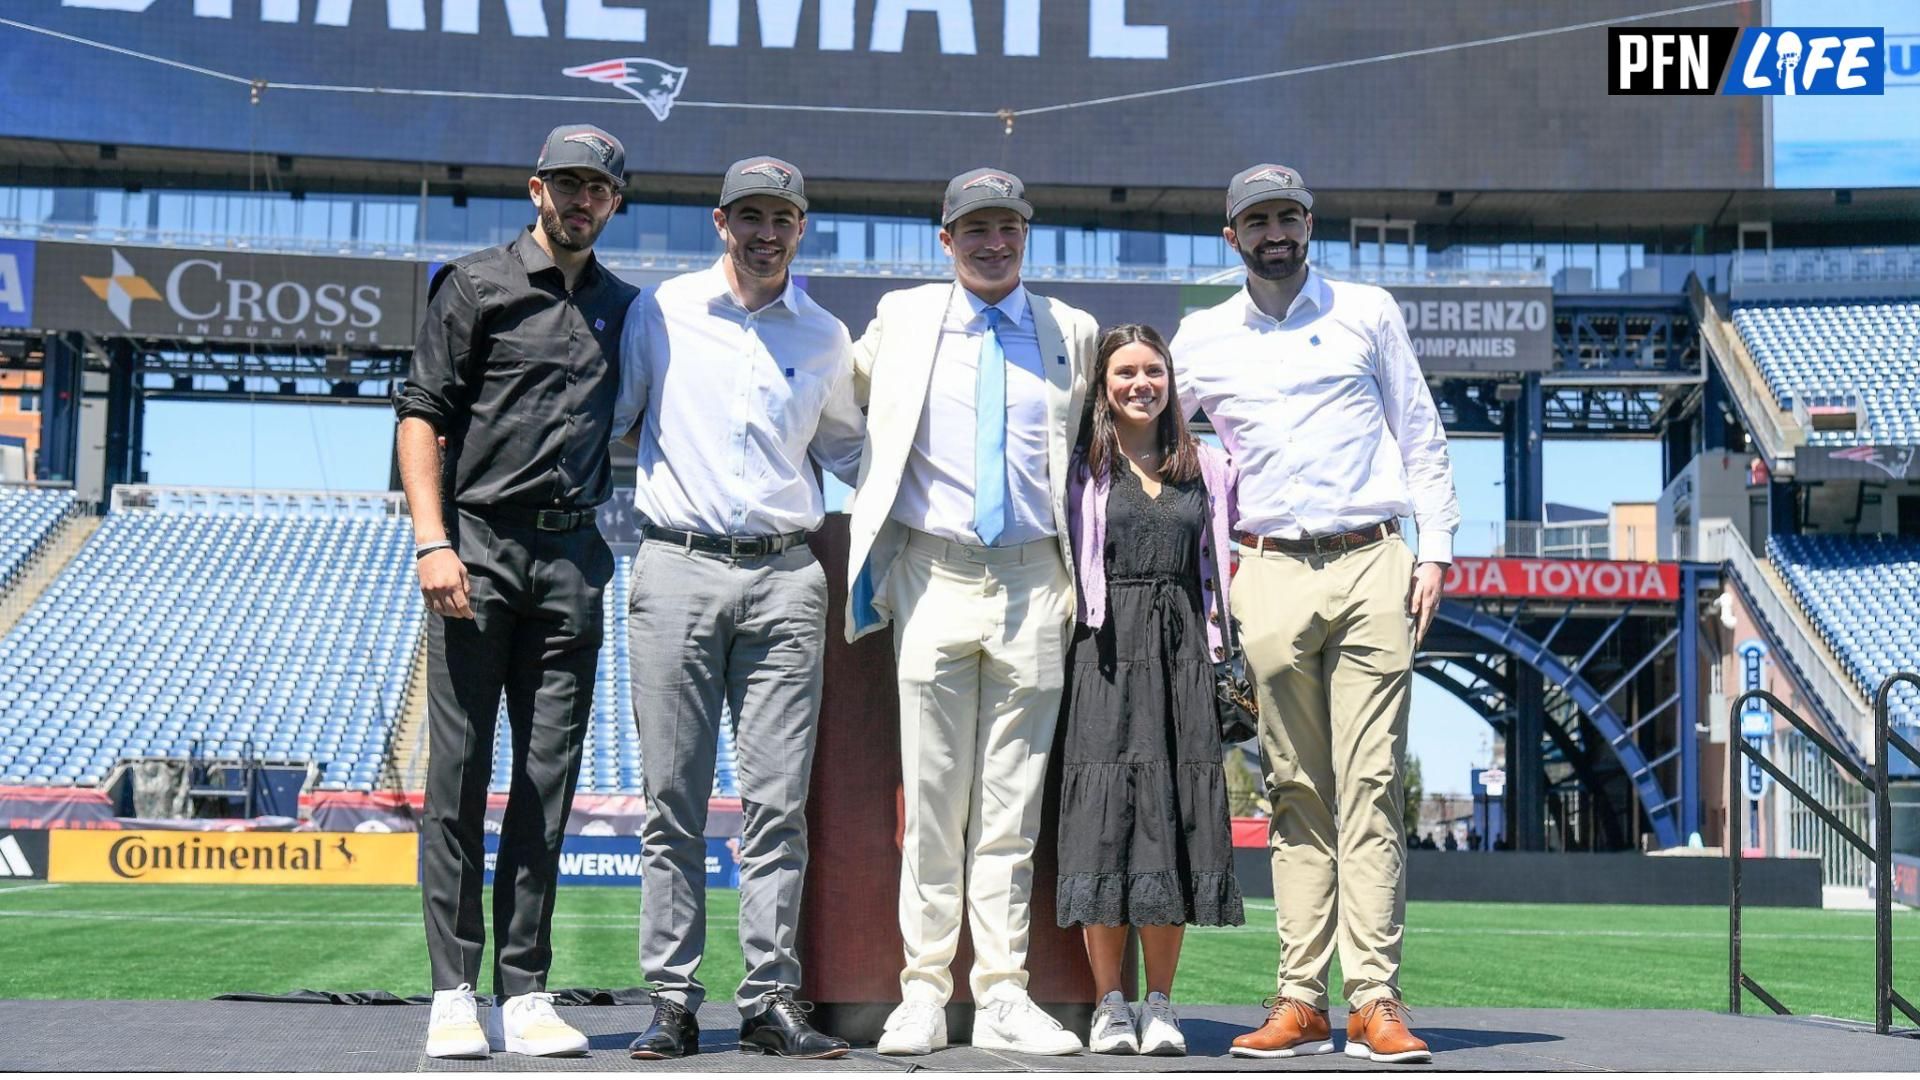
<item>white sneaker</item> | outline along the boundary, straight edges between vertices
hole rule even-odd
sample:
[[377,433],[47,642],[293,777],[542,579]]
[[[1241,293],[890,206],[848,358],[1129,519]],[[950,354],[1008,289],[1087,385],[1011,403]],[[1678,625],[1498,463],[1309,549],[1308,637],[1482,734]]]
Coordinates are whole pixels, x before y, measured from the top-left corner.
[[504,1052],[533,1056],[574,1056],[586,1054],[588,1041],[585,1035],[559,1018],[554,1012],[551,993],[536,992],[505,999],[493,1012],[498,1018],[494,1021]]
[[1001,983],[989,989],[987,995],[977,1002],[971,1044],[977,1048],[1005,1050],[1036,1055],[1067,1055],[1079,1053],[1083,1048],[1078,1036],[1068,1031],[1035,1004],[1024,989],[1009,983]]
[[454,989],[434,991],[425,1052],[429,1058],[489,1058],[490,1050],[488,1040],[478,1020],[474,995],[469,984],[463,984]]
[[1179,1025],[1179,1018],[1167,996],[1157,992],[1149,993],[1144,1005],[1141,1021],[1141,1054],[1160,1056],[1184,1056],[1187,1052],[1186,1041]]
[[877,1044],[877,1052],[884,1055],[905,1056],[925,1055],[949,1045],[947,1024],[944,1007],[925,1001],[909,1000],[894,1009],[885,1023],[883,1033]]
[[1093,1053],[1125,1055],[1140,1053],[1140,1042],[1131,1008],[1121,991],[1111,991],[1103,997],[1094,1010],[1087,1046]]

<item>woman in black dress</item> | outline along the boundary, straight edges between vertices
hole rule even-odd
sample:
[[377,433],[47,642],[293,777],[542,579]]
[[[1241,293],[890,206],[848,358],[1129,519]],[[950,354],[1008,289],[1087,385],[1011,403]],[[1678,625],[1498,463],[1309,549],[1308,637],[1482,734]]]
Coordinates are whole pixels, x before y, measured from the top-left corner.
[[[1228,802],[1212,672],[1230,574],[1223,573],[1233,476],[1224,454],[1190,436],[1173,386],[1167,345],[1151,327],[1130,325],[1108,331],[1098,351],[1089,425],[1070,477],[1069,511],[1081,597],[1063,706],[1057,917],[1061,927],[1082,926],[1099,999],[1088,1042],[1094,1052],[1180,1054],[1186,1051],[1170,996],[1185,925],[1240,925],[1243,903],[1233,872]],[[1149,994],[1137,1019],[1121,991],[1121,968],[1129,927],[1139,929]]]

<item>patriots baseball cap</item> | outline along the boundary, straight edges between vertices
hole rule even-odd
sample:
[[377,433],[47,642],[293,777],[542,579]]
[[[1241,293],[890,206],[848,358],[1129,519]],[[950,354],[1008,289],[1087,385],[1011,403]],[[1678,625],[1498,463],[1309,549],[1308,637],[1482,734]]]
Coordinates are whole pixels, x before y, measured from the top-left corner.
[[954,177],[947,186],[942,206],[941,223],[943,227],[966,214],[980,209],[999,208],[1012,209],[1029,221],[1034,210],[1024,197],[1024,185],[1019,178],[1006,171],[990,168],[977,168]]
[[555,127],[547,137],[535,167],[536,175],[566,169],[584,169],[600,173],[610,178],[617,188],[624,185],[625,163],[624,148],[617,138],[600,128],[585,123]]
[[766,195],[787,200],[803,212],[809,207],[804,192],[804,178],[799,169],[786,161],[768,156],[758,156],[737,161],[727,169],[718,205],[723,208],[741,198],[752,195]]
[[1270,164],[1260,164],[1242,171],[1234,176],[1228,187],[1226,203],[1227,219],[1230,224],[1241,212],[1254,205],[1271,200],[1289,200],[1299,203],[1304,209],[1311,210],[1313,197],[1296,170],[1285,166]]

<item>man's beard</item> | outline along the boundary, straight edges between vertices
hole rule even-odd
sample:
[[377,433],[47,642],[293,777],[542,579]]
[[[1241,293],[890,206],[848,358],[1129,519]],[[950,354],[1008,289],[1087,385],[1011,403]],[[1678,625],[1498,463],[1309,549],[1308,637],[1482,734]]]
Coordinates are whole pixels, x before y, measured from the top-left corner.
[[1304,267],[1307,261],[1306,248],[1296,244],[1294,256],[1277,263],[1268,263],[1255,252],[1236,245],[1236,249],[1249,273],[1266,280],[1285,280],[1297,275]]
[[[555,247],[571,251],[585,250],[591,247],[605,226],[605,221],[596,222],[585,239],[578,239],[570,233],[561,219],[559,209],[549,201],[545,201],[540,207],[539,220],[544,232]],[[592,216],[589,210],[588,215],[590,221]]]

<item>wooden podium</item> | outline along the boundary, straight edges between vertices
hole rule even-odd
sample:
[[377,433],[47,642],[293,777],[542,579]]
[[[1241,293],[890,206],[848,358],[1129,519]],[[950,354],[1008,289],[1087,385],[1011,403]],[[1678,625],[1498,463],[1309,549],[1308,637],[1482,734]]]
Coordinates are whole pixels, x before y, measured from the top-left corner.
[[[799,943],[803,972],[800,996],[817,1004],[814,1021],[821,1030],[858,1043],[877,1041],[888,1013],[900,1002],[899,975],[904,959],[897,913],[902,805],[897,684],[890,627],[847,645],[844,632],[849,550],[849,518],[832,513],[809,541],[826,572],[829,589],[824,691],[808,807],[810,854],[804,889]],[[1058,928],[1055,917],[1056,809],[1060,781],[1057,749],[1048,773],[1045,810],[1035,858],[1028,989],[1035,1001],[1084,1040],[1091,1016],[1094,990],[1080,931]],[[964,920],[954,966],[955,994],[948,1010],[949,1035],[956,1042],[969,1038],[973,1013],[968,975],[972,960],[970,929]],[[1136,996],[1134,950],[1130,945],[1125,988],[1130,999]]]

